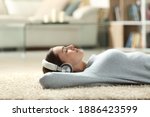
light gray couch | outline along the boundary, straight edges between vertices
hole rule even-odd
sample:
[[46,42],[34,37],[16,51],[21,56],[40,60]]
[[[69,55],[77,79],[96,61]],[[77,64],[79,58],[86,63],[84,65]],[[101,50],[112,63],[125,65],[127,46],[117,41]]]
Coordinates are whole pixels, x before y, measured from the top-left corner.
[[[30,15],[28,14],[22,15],[20,10],[17,15],[12,13],[14,12],[9,8],[8,9],[8,5],[12,5],[13,4],[8,4],[10,0],[6,0],[5,2],[1,0],[0,1],[0,32],[0,48],[21,47],[48,47],[58,45],[63,45],[72,44],[70,43],[80,46],[96,46],[97,44],[97,36],[98,28],[97,30],[98,16],[98,9],[89,6],[85,6],[79,7],[69,16],[65,15],[64,20],[65,22],[62,23],[58,22],[51,22],[43,23],[43,18],[44,16],[40,14],[37,15],[33,14],[38,8],[42,4],[48,4],[43,2],[45,1],[43,0],[37,0],[38,3],[35,4],[36,0],[21,0],[25,2],[23,4],[19,2],[19,6],[24,5],[24,9],[26,9],[25,5],[29,7],[28,9],[32,9],[30,7],[34,7],[33,11],[31,10]],[[27,5],[32,1],[35,2],[31,6]],[[57,13],[60,12],[60,8],[58,11],[56,7]],[[46,14],[48,16],[52,14]],[[20,0],[13,0],[15,1],[19,1]],[[25,13],[26,10],[22,11]],[[66,4],[68,2],[65,0]],[[60,0],[55,0],[58,1]]]

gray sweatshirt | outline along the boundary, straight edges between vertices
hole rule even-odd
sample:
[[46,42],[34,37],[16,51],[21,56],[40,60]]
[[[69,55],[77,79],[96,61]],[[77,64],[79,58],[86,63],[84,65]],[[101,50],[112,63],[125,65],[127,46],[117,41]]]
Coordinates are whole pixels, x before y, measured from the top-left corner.
[[94,84],[99,84],[97,85],[104,84],[150,84],[150,55],[141,52],[137,52],[125,53],[119,50],[115,49],[110,49],[100,54],[91,56],[88,61],[87,63],[87,67],[83,72],[73,73],[68,73],[56,72],[46,73],[40,80],[41,85],[45,88],[57,88],[74,86]]

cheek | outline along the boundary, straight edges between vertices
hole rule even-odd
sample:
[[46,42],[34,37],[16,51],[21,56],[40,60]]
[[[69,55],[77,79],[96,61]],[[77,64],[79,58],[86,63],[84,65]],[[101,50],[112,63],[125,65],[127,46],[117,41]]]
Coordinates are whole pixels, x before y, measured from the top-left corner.
[[80,54],[74,51],[70,51],[69,53],[68,51],[68,56],[73,57],[73,58],[79,56]]
[[66,63],[75,64],[81,61],[82,61],[83,55],[83,54],[79,52],[79,53],[74,52],[70,51],[66,54],[62,54],[59,56],[62,61]]
[[62,62],[67,63],[72,63],[70,62],[74,61],[74,59],[76,59],[74,55],[70,53],[66,54],[62,54],[59,56]]
[[77,63],[82,60],[82,55],[78,53],[72,53],[68,54],[68,58],[67,56],[68,62],[76,64]]
[[58,55],[60,59],[62,62],[66,62],[67,58],[65,54],[62,53]]

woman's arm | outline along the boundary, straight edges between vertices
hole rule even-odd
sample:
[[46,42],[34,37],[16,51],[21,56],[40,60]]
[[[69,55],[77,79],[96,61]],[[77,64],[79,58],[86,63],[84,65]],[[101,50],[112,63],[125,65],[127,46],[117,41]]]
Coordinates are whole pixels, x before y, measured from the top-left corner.
[[91,75],[87,74],[89,75],[84,74],[83,72],[75,73],[70,73],[54,72],[50,72],[45,74],[44,75],[40,80],[40,84],[41,84],[43,88],[59,88],[68,87],[77,86],[91,84],[95,83],[100,82],[100,79],[96,78],[95,78]]
[[70,87],[77,86],[94,85],[111,84],[133,84],[137,83],[131,80],[123,79],[119,77],[120,78],[115,77],[117,78],[109,77],[110,78],[103,76],[98,76],[89,72],[90,73],[85,72],[87,73],[82,72],[76,73],[70,73],[54,72],[49,73],[51,72],[44,74],[44,76],[40,79],[40,83],[42,86],[42,87],[47,89],[48,88],[59,88]]

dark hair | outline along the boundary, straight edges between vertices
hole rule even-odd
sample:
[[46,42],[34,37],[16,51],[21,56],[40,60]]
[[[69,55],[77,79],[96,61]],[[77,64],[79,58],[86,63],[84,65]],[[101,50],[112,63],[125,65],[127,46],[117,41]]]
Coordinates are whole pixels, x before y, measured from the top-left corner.
[[[52,48],[50,49],[49,50],[46,56],[45,60],[49,62],[53,63],[59,66],[61,66],[63,63],[60,59],[57,54],[54,53]],[[55,72],[52,70],[50,70],[44,67],[42,68],[43,72],[44,73],[51,72]],[[59,71],[54,71],[57,72]]]

